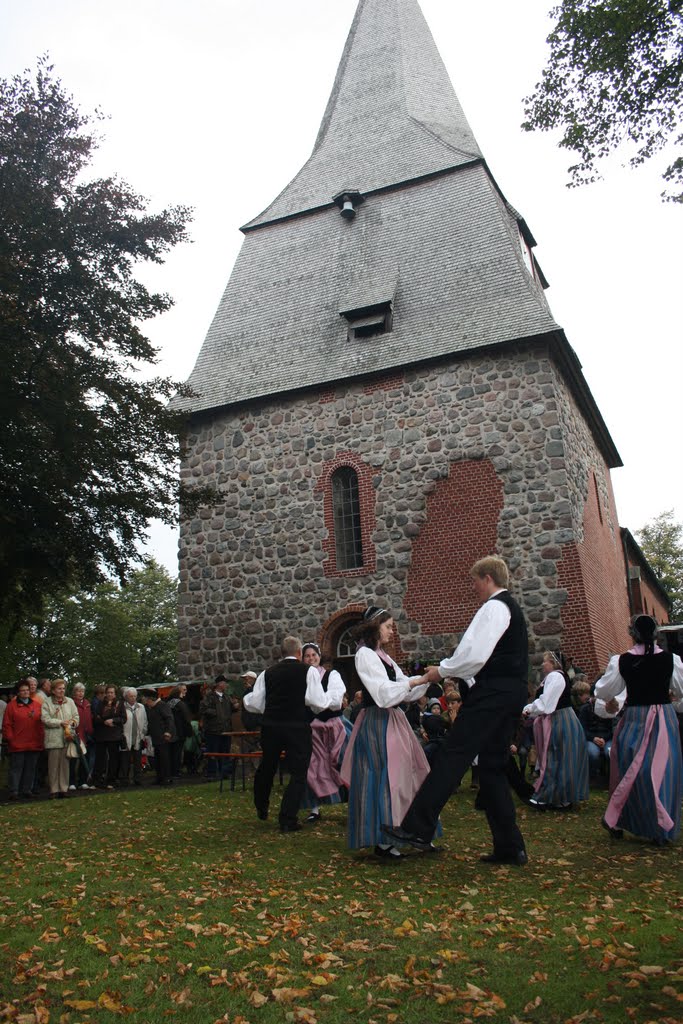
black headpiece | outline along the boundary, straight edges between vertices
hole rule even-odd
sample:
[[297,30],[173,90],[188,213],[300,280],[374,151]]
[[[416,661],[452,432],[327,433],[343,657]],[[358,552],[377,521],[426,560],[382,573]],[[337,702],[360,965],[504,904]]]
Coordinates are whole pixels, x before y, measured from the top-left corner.
[[363,621],[368,622],[373,620],[379,616],[383,614],[389,614],[386,609],[376,606],[369,606],[366,610],[363,616]]

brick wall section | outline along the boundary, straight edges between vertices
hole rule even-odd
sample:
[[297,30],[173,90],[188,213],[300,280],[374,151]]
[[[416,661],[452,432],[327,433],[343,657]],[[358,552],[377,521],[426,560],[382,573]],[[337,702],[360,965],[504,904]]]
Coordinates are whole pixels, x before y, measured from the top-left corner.
[[667,624],[669,620],[668,609],[657,592],[648,582],[647,576],[643,573],[639,561],[633,558],[629,558],[629,566],[641,568],[641,579],[631,579],[631,593],[633,614],[643,613],[653,616],[659,624]]
[[395,371],[397,372],[381,376],[369,383],[366,383],[363,388],[363,394],[370,395],[379,391],[390,391],[393,389],[401,387],[404,383],[405,376],[403,371]]
[[563,556],[558,562],[558,582],[570,595],[563,612],[564,632],[561,645],[566,654],[570,654],[592,682],[603,672],[611,655],[630,647],[627,630],[629,615],[623,554],[618,531],[614,532],[609,528],[607,520],[613,518],[613,508],[603,506],[599,495],[611,494],[611,489],[599,487],[599,473],[593,472],[589,478],[590,482],[582,521],[582,540],[563,546]]
[[478,460],[452,463],[447,479],[436,482],[434,491],[427,496],[426,522],[414,541],[404,607],[409,616],[418,623],[424,635],[462,633],[478,606],[468,573],[476,560],[496,551],[498,520],[504,505],[503,486],[489,459]]
[[[350,450],[340,453],[324,464],[320,478],[315,487],[315,494],[322,494],[326,535],[323,540],[323,549],[327,555],[324,565],[325,576],[354,577],[362,577],[374,572],[376,563],[374,545],[371,539],[376,527],[375,504],[375,493],[372,480],[373,476],[372,469]],[[356,471],[358,479],[358,492],[360,512],[363,564],[361,568],[342,570],[337,568],[331,478],[334,472],[343,467],[351,467]]]
[[[564,643],[574,614],[568,650],[583,633],[596,633],[595,649],[624,650],[624,643],[611,643],[602,621],[627,623],[625,575],[619,549],[610,538],[618,531],[606,467],[546,345],[520,344],[503,352],[455,355],[441,363],[405,369],[402,384],[365,393],[371,378],[336,384],[334,400],[319,401],[319,391],[278,396],[191,419],[181,474],[185,484],[210,483],[222,494],[222,501],[181,522],[179,605],[181,679],[196,679],[255,668],[272,658],[285,634],[319,635],[321,625],[342,609],[375,602],[393,610],[404,656],[430,662],[450,650],[472,608],[471,599],[457,609],[449,592],[446,609],[428,609],[428,632],[422,627],[418,600],[408,597],[415,552],[430,516],[430,499],[469,463],[490,464],[501,487],[503,506],[498,516],[494,548],[510,565],[513,593],[520,599],[529,624],[532,656],[537,665],[542,649]],[[365,490],[375,569],[358,575],[330,572],[330,522],[325,509],[325,479],[332,467],[352,456]],[[590,541],[574,583],[559,573],[571,544],[577,545],[577,559],[585,542],[585,508],[594,474],[602,505],[604,538],[598,551],[608,584],[589,578],[596,541]],[[587,587],[592,595],[583,612],[576,602]],[[461,539],[454,528],[448,546],[456,549]],[[474,525],[486,531],[488,554],[490,521]]]

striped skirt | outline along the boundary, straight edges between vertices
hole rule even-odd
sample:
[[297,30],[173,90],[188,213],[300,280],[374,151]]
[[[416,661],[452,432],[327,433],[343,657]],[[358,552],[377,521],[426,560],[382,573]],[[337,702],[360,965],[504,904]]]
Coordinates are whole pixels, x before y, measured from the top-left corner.
[[312,741],[312,752],[307,775],[307,783],[300,807],[306,808],[324,804],[336,804],[341,802],[340,787],[344,785],[338,772],[346,742],[347,734],[341,716],[324,722],[314,720],[311,725]]
[[534,736],[537,753],[537,764],[540,770],[539,778],[535,785],[536,797],[541,803],[560,806],[589,799],[589,768],[584,731],[573,709],[569,707],[558,710],[549,715],[541,716],[534,721]]
[[363,710],[359,715],[342,764],[341,775],[349,789],[348,844],[351,850],[388,842],[381,830],[382,823],[399,825],[428,772],[429,767],[423,752],[402,711],[395,708],[385,709],[373,706]]
[[659,705],[626,707],[614,736],[611,754],[610,800],[604,819],[610,827],[624,829],[636,835],[662,843],[677,838],[681,828],[682,762],[677,716],[672,705]]

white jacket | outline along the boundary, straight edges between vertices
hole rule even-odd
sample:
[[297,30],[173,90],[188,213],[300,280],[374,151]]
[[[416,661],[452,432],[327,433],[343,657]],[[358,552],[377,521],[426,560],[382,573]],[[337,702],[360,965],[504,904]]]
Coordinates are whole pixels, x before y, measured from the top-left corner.
[[[127,701],[123,701],[126,712],[126,720],[123,726],[123,733],[128,749],[140,749],[142,745],[148,729],[147,716],[145,708],[142,704],[138,703],[132,706]],[[135,741],[133,741],[133,733],[135,730]]]

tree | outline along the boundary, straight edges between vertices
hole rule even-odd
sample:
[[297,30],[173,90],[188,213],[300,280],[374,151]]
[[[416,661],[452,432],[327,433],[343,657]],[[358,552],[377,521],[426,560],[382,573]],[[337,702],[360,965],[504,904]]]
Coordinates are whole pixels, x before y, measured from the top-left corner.
[[[575,151],[580,160],[569,168],[572,186],[596,180],[598,162],[628,141],[637,148],[629,163],[636,167],[671,143],[680,148],[683,138],[683,0],[564,0],[550,12],[556,23],[547,40],[550,46],[549,60],[534,93],[525,100],[525,130],[561,129],[560,147]],[[683,156],[677,155],[662,174],[670,189],[661,194],[667,199],[683,203]]]
[[673,509],[662,513],[635,533],[640,546],[648,561],[673,603],[671,619],[674,623],[683,622],[683,525],[675,522]]
[[153,559],[146,559],[144,565],[133,570],[124,586],[110,580],[102,581],[91,591],[81,591],[67,597],[48,595],[41,612],[27,618],[11,640],[0,646],[0,683],[10,683],[26,672],[39,676],[62,677],[71,683],[81,681],[90,688],[99,682],[138,686],[176,680],[178,637],[176,619],[176,584],[167,571]]
[[136,547],[152,517],[169,524],[176,519],[179,494],[177,469],[179,419],[168,407],[168,398],[185,388],[162,376],[144,380],[141,374],[157,361],[157,351],[141,331],[140,324],[172,306],[170,296],[151,292],[133,277],[140,261],[162,262],[165,253],[187,237],[188,208],[177,205],[156,214],[147,211],[145,200],[118,178],[86,180],[84,176],[97,145],[93,127],[99,116],[81,113],[43,58],[35,71],[0,82],[0,521],[0,618],[18,625],[26,615],[40,609],[45,593],[93,586],[109,572],[121,580],[140,557]]

